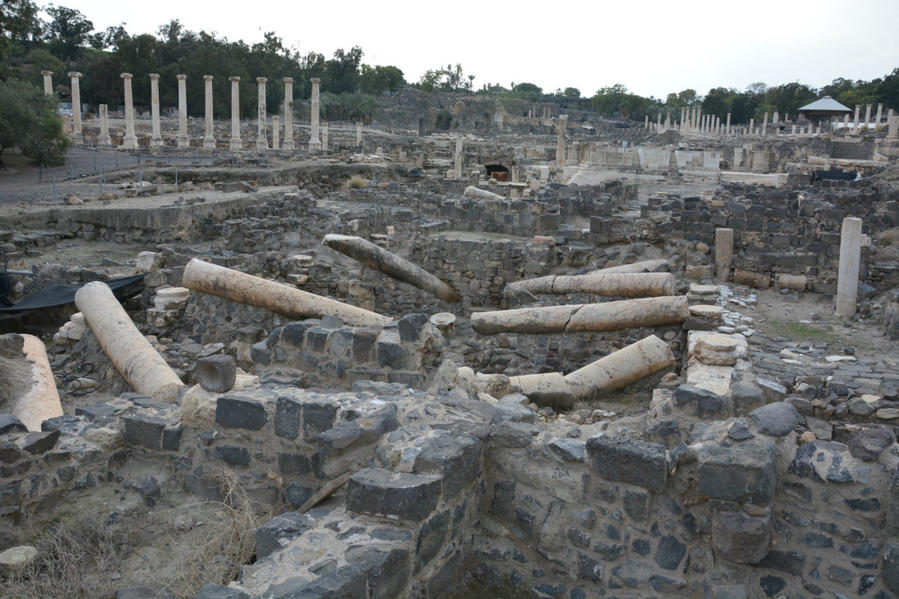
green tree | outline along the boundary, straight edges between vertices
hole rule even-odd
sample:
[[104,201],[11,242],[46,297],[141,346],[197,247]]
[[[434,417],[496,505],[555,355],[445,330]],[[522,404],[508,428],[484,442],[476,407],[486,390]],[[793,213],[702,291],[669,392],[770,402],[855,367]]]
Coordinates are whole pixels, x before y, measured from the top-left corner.
[[386,91],[392,92],[397,90],[406,84],[403,73],[400,69],[394,66],[378,66],[362,65],[359,80],[359,90],[364,93],[378,95],[382,94]]
[[54,165],[63,163],[70,142],[64,133],[62,121],[56,113],[56,100],[32,84],[17,80],[0,81],[0,166],[2,166],[2,154],[7,149],[16,148],[36,164]]
[[39,24],[37,13],[37,5],[29,0],[3,0],[0,4],[0,77],[7,77],[9,68],[8,56],[11,43],[15,40],[24,40]]
[[426,71],[422,76],[418,84],[419,88],[428,92],[432,92],[436,90],[447,91],[462,91],[467,92],[471,91],[475,75],[465,75],[461,63],[454,66],[450,64],[445,67]]
[[47,39],[50,51],[64,61],[70,60],[77,56],[88,39],[88,35],[93,29],[93,23],[86,18],[80,11],[66,7],[49,5],[45,11],[53,18],[47,27]]
[[579,89],[574,87],[566,87],[562,93],[566,97],[572,99],[578,99],[581,97],[581,93]]

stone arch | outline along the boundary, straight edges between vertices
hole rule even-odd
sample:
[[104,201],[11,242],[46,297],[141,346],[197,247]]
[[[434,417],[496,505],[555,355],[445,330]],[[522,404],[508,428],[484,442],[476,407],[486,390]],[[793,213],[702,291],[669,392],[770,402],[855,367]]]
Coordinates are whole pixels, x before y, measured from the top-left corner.
[[491,177],[499,181],[509,181],[510,169],[501,164],[495,163],[485,165],[488,180]]
[[457,116],[463,112],[465,108],[465,104],[461,101],[457,101],[454,105],[452,110],[452,114],[453,116]]

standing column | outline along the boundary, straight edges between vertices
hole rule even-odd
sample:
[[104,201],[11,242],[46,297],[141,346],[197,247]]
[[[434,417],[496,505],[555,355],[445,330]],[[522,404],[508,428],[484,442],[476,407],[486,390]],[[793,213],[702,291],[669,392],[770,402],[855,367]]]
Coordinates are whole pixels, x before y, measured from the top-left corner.
[[731,113],[727,113],[726,119],[725,130],[725,135],[730,135],[731,119]]
[[[767,132],[768,120],[768,113],[766,112],[765,111],[763,119],[763,123],[761,131],[761,136],[765,136]],[[774,122],[776,123],[776,119]]]
[[284,110],[284,135],[283,150],[288,151],[294,151],[293,126],[292,122],[293,110],[293,89],[292,91],[293,78],[285,77],[284,80],[285,89],[283,106]]
[[755,133],[754,118],[750,118],[749,129],[749,135],[754,135]]
[[648,114],[646,114],[644,120],[644,128],[648,129],[649,125],[649,119]]
[[899,116],[893,115],[893,111],[891,109],[888,115],[888,128],[887,139],[895,139],[899,138]]
[[866,131],[868,129],[870,121],[872,105],[870,104],[866,104],[865,117],[864,122]]
[[205,96],[204,100],[205,108],[205,126],[203,146],[204,149],[214,150],[216,146],[214,134],[213,105],[213,93],[212,84],[213,76],[209,75],[204,75],[204,88]]
[[882,117],[883,103],[878,103],[877,108],[875,119],[875,129],[880,126]]
[[122,149],[127,150],[138,150],[138,143],[135,132],[135,120],[132,89],[132,73],[122,73],[121,77],[124,83],[125,119],[125,134],[122,145]]
[[565,150],[568,115],[561,115],[558,117],[557,128],[557,150],[556,161],[559,168],[563,168],[565,161]]
[[272,120],[272,150],[280,150],[280,127],[279,118],[277,115],[273,115]]
[[266,91],[266,87],[267,77],[257,77],[258,89],[258,96],[257,137],[256,146],[257,150],[268,149],[268,143],[266,134],[267,122]]
[[177,147],[182,149],[190,147],[187,127],[187,109],[186,80],[187,76],[184,74],[179,74],[176,76],[178,83],[178,105],[179,131],[177,139]]
[[686,108],[681,107],[680,124],[680,129],[681,133],[684,133],[685,129]]
[[855,132],[858,130],[859,123],[860,109],[860,105],[855,105],[854,117],[853,122],[852,131]]
[[82,74],[74,71],[67,74],[71,79],[72,120],[72,138],[74,143],[83,143],[82,127],[81,122],[81,112],[80,89],[79,80]]
[[102,146],[107,146],[111,145],[111,140],[108,129],[108,108],[107,104],[100,104],[99,107],[100,134],[98,140],[98,144]]
[[229,146],[230,151],[240,151],[242,148],[242,141],[240,135],[240,124],[239,87],[240,77],[233,76],[228,79],[231,81],[231,136]]
[[321,133],[322,151],[327,153],[329,145],[329,126],[327,121],[323,121],[321,127]]
[[152,131],[150,143],[151,148],[161,148],[163,144],[161,136],[159,106],[159,93],[158,86],[159,74],[153,73],[149,75],[151,83],[151,113]]
[[716,278],[723,281],[727,281],[730,277],[730,273],[733,257],[733,248],[734,232],[732,228],[716,228],[715,233],[715,260]]
[[317,152],[321,150],[321,144],[319,136],[319,90],[320,78],[312,78],[311,81],[310,115],[311,135],[310,133],[309,152]]
[[848,317],[854,315],[856,311],[856,306],[860,256],[862,219],[854,217],[845,217],[842,222],[838,280],[835,314],[839,316]]
[[355,129],[356,133],[355,138],[355,144],[358,148],[362,146],[362,134],[363,124],[360,120],[355,123]]
[[45,95],[53,95],[52,76],[52,71],[42,70],[41,73],[43,77],[43,88]]
[[461,136],[457,136],[456,140],[454,156],[454,175],[457,180],[462,178],[463,158],[463,140]]

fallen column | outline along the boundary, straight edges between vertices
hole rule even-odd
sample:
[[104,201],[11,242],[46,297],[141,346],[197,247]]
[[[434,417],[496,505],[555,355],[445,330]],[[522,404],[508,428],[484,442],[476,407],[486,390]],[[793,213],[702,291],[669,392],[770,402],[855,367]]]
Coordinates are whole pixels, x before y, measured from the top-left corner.
[[490,335],[500,333],[526,333],[537,334],[567,332],[588,332],[611,331],[634,328],[662,326],[682,323],[689,315],[687,296],[663,296],[601,303],[526,308],[474,313],[470,316],[472,328],[478,333]]
[[501,201],[507,199],[503,196],[486,190],[483,190],[475,186],[467,186],[463,193],[465,197],[484,200]]
[[136,392],[161,400],[172,401],[184,385],[178,376],[135,326],[108,286],[104,282],[95,281],[85,285],[76,292],[75,301],[102,348],[122,376]]
[[194,258],[185,267],[182,283],[184,287],[243,303],[260,307],[294,318],[320,317],[324,315],[331,315],[339,317],[346,323],[353,326],[383,326],[391,321],[388,317],[338,301],[313,294],[279,283],[216,265]]
[[322,244],[354,259],[367,266],[378,270],[388,275],[427,291],[447,302],[454,303],[460,300],[458,292],[450,285],[420,267],[397,255],[384,249],[369,241],[359,237],[334,234],[329,234],[324,237]]
[[612,267],[605,268],[592,271],[585,274],[601,274],[624,273],[638,273],[655,272],[667,264],[667,259],[659,259],[642,261],[629,264],[624,264]]
[[577,399],[589,399],[596,395],[607,393],[618,389],[674,364],[674,355],[668,345],[654,334],[591,363],[578,370],[564,376],[556,372],[535,374],[509,377],[513,392],[521,392],[537,404],[566,409],[572,407]]
[[589,293],[606,296],[631,297],[639,297],[673,295],[675,290],[675,280],[671,273],[617,273],[596,273],[581,275],[552,275],[509,283],[504,290],[505,295],[516,295],[524,293],[535,294],[541,293],[548,294]]
[[10,410],[26,427],[30,431],[41,431],[41,423],[45,420],[63,415],[59,396],[44,344],[39,338],[26,334],[22,334],[23,344],[22,348],[27,360],[32,364],[32,376],[31,389],[17,400]]
[[576,398],[582,399],[616,390],[674,364],[674,356],[668,344],[654,335],[649,336],[587,365],[565,376],[565,380]]

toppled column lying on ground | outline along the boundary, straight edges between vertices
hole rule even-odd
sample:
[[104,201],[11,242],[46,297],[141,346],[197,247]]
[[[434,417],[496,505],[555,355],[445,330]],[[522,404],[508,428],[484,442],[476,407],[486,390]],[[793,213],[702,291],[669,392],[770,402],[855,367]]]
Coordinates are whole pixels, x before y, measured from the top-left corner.
[[32,374],[31,389],[17,400],[12,407],[11,411],[26,427],[30,431],[41,431],[41,424],[44,420],[61,416],[63,412],[53,373],[51,369],[44,344],[39,338],[26,334],[22,334],[23,344],[22,350],[32,366]]
[[118,371],[135,391],[160,400],[172,401],[184,385],[178,376],[135,326],[106,283],[95,281],[85,285],[76,292],[75,301],[101,346]]
[[364,309],[297,289],[290,286],[219,266],[194,258],[185,267],[182,283],[184,287],[242,303],[264,308],[292,318],[316,318],[326,315],[332,315],[340,318],[347,324],[354,326],[383,326],[390,322],[389,318]]
[[464,196],[475,199],[498,201],[507,200],[504,196],[485,190],[479,188],[475,186],[467,186],[463,193]]
[[352,258],[369,267],[380,271],[401,281],[408,283],[433,294],[446,302],[454,303],[460,300],[459,294],[452,286],[418,266],[399,256],[369,241],[359,237],[334,234],[329,234],[324,237],[322,244]]
[[490,335],[500,333],[522,333],[539,334],[565,332],[607,331],[680,324],[690,315],[686,296],[662,296],[600,303],[541,307],[529,307],[516,309],[473,313],[471,317],[472,328],[478,333]]
[[598,274],[627,273],[636,273],[655,272],[668,263],[667,259],[658,259],[648,260],[599,269],[586,273],[591,275]]
[[606,296],[629,297],[640,297],[673,295],[675,290],[675,279],[671,273],[622,273],[597,273],[581,275],[553,275],[513,282],[506,285],[504,294],[508,296],[523,294],[549,294],[590,293]]
[[569,408],[579,399],[587,399],[619,389],[674,364],[674,356],[668,344],[652,334],[643,339],[608,355],[564,376],[559,373],[546,373],[509,377],[513,391],[518,391],[526,395],[536,403],[564,409]]

